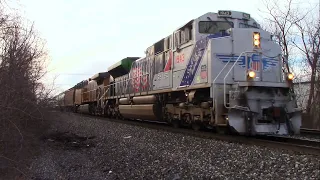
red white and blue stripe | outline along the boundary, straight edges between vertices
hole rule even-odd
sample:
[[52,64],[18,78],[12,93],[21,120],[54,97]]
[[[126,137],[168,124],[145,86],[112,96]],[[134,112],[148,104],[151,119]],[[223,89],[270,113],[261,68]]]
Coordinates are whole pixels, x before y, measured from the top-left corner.
[[207,37],[197,41],[194,47],[190,58],[187,66],[180,84],[180,86],[189,86],[192,82],[194,78],[197,71],[199,65],[203,56],[205,50],[207,46],[209,39],[222,37],[231,36],[227,33],[222,33],[224,34],[218,33],[217,33],[207,36]]

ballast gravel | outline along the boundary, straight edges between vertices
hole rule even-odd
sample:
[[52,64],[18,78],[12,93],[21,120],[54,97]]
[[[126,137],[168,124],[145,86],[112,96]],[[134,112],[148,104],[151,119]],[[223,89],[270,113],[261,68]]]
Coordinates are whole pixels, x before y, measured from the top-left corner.
[[87,117],[83,117],[70,113],[64,113],[52,112],[52,128],[46,137],[42,138],[42,154],[34,159],[30,169],[33,174],[32,179],[155,179],[167,179],[171,180],[184,179],[309,179],[320,179],[320,156],[290,154],[284,151],[256,146],[252,146],[187,136],[180,134],[128,125]]

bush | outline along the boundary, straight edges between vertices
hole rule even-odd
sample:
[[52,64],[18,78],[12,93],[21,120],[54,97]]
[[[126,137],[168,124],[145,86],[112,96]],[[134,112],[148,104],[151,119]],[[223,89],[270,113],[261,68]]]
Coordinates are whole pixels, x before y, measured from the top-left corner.
[[37,146],[33,146],[37,138],[43,131],[47,125],[44,116],[45,109],[41,108],[46,106],[50,100],[50,91],[46,90],[40,80],[46,73],[45,69],[46,57],[46,52],[44,49],[44,41],[38,37],[33,25],[29,26],[24,19],[16,15],[7,14],[3,1],[0,1],[0,89],[0,174],[5,175],[9,178],[16,173],[26,175],[28,174],[23,170],[27,164],[27,160],[36,153]]

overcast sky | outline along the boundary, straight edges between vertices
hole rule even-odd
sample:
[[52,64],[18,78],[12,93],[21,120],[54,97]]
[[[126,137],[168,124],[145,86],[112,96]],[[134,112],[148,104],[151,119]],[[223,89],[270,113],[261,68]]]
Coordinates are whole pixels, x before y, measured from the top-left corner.
[[167,0],[155,1],[138,0],[50,0],[22,0],[19,7],[23,11],[23,15],[30,20],[35,22],[36,29],[41,33],[41,37],[46,40],[51,62],[49,68],[51,77],[59,75],[55,83],[62,89],[66,89],[100,71],[106,71],[109,66],[127,56],[144,56],[144,51],[153,43],[170,34],[176,28],[190,20],[208,12],[216,12],[219,10],[236,10],[248,13],[254,18],[261,19],[261,14],[257,8],[264,9],[263,4],[258,0],[200,0],[196,1],[192,0],[183,0],[179,1]]

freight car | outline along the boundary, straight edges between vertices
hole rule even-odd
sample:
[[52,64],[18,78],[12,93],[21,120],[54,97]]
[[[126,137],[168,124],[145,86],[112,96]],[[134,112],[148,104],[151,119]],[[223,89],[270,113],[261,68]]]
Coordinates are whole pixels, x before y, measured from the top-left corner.
[[175,30],[171,34],[155,43],[145,51],[145,57],[127,57],[109,68],[107,72],[98,74],[88,80],[88,84],[82,87],[74,87],[75,99],[80,98],[75,105],[76,111],[116,118],[139,119],[162,121],[177,126],[185,125],[198,129],[202,127],[209,127],[228,132],[251,135],[264,134],[299,134],[301,123],[301,112],[298,108],[291,84],[293,74],[284,70],[280,46],[272,40],[271,34],[260,28],[259,24],[247,13],[235,11],[218,11],[218,13],[207,13],[188,22]]

